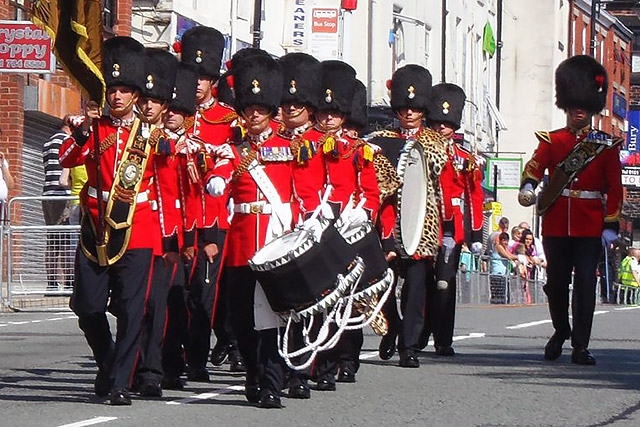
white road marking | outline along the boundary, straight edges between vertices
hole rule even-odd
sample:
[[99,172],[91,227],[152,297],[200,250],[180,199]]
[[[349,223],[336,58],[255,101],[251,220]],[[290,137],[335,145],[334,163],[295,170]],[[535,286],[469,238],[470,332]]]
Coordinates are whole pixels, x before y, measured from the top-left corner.
[[545,320],[535,321],[519,324],[517,325],[507,326],[506,329],[519,329],[548,323],[552,323],[551,322],[550,318],[549,320]]
[[166,402],[170,405],[175,405],[186,404],[198,401],[210,399],[217,396],[230,393],[234,391],[244,391],[244,386],[234,385],[207,393],[198,394],[187,398],[173,401]]
[[640,306],[629,306],[625,307],[622,307],[613,309],[616,311],[624,311],[631,310],[640,309]]
[[60,317],[56,317],[48,319],[36,319],[28,321],[13,321],[0,323],[0,327],[2,327],[10,325],[17,325],[32,324],[48,322],[57,321],[62,320],[75,319],[78,317],[75,315],[70,315],[68,316]]
[[81,427],[94,425],[107,422],[116,420],[118,418],[116,417],[107,417],[101,416],[99,417],[95,417],[91,419],[86,420],[68,424],[65,424],[58,427]]
[[[471,334],[461,336],[457,336],[453,337],[453,341],[459,341],[467,339],[478,338],[483,338],[487,335],[484,333],[469,333]],[[361,360],[366,360],[378,357],[378,351],[372,351],[374,352],[369,352],[361,354],[359,358]],[[428,342],[428,346],[433,346],[435,341],[431,340]]]

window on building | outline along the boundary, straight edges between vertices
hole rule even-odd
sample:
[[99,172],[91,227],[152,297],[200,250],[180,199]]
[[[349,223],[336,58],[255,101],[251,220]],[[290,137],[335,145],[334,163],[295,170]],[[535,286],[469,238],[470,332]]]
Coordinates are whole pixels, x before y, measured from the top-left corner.
[[103,10],[103,23],[105,30],[113,32],[113,28],[116,24],[117,18],[117,0],[102,0]]
[[13,7],[14,13],[14,19],[20,21],[27,20],[27,15],[28,9],[25,5],[26,0],[10,0],[9,5]]

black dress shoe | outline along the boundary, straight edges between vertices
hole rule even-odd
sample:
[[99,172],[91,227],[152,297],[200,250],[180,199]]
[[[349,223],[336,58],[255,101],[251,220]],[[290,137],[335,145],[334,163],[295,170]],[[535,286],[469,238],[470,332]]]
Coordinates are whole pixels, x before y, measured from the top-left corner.
[[195,368],[197,369],[189,370],[189,371],[187,375],[187,379],[188,381],[197,382],[208,382],[210,381],[209,374],[206,368]]
[[455,354],[455,350],[450,346],[435,346],[435,351],[436,355],[441,356],[454,356]]
[[324,379],[319,379],[316,384],[316,390],[321,391],[334,391],[336,390],[336,386],[335,381],[333,381],[329,379],[323,378]]
[[356,374],[350,371],[345,371],[341,370],[338,375],[337,380],[338,382],[347,383],[355,383],[356,381]]
[[146,397],[162,397],[162,389],[160,384],[151,382],[144,382],[139,387],[139,392],[141,396]]
[[229,345],[218,342],[213,348],[210,355],[210,360],[213,366],[220,366],[225,363],[229,356]]
[[400,357],[399,366],[407,368],[419,368],[420,364],[419,360],[413,351],[409,350],[405,350],[400,353]]
[[166,390],[183,390],[184,388],[184,382],[181,378],[177,377],[166,377],[162,379],[161,388],[165,389]]
[[108,370],[104,369],[99,369],[94,382],[94,392],[96,396],[100,397],[104,397],[108,396],[111,390],[111,385],[110,374]]
[[245,372],[246,370],[244,362],[239,352],[235,351],[235,352],[230,353],[229,357],[230,367],[230,372]]
[[544,359],[550,361],[558,359],[561,355],[562,351],[562,347],[566,339],[570,337],[563,336],[555,332],[551,337],[547,343],[544,350]]
[[585,348],[574,348],[572,352],[571,358],[571,362],[575,364],[584,365],[596,365],[596,360],[589,350]]
[[302,384],[297,384],[299,385],[291,386],[289,389],[288,393],[288,397],[294,399],[309,399],[310,397],[310,389],[309,387]]
[[115,406],[127,406],[131,405],[131,398],[128,391],[125,389],[112,389],[110,396],[110,405]]
[[395,354],[396,350],[396,335],[388,333],[382,337],[379,346],[379,351],[378,351],[380,359],[385,360],[389,360]]
[[246,386],[245,384],[245,396],[248,402],[254,404],[258,403],[260,400],[260,390],[259,386]]
[[282,408],[280,397],[274,394],[270,393],[263,394],[258,403],[258,407],[262,408],[273,409],[277,409]]

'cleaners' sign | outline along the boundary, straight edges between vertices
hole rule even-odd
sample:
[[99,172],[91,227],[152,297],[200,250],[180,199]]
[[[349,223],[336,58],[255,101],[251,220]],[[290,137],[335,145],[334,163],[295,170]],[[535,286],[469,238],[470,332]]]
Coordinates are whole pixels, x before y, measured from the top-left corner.
[[49,36],[45,31],[29,21],[0,21],[0,72],[51,73],[55,63],[52,54],[51,40]]

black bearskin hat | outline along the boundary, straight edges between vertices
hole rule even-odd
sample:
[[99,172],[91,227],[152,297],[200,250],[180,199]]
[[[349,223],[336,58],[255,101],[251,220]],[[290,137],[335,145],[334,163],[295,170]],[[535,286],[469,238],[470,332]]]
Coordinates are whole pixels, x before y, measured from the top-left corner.
[[140,83],[141,91],[140,96],[165,101],[171,100],[173,96],[178,62],[176,58],[169,52],[165,50],[152,48],[146,48],[144,61],[145,65],[145,79]]
[[592,57],[585,55],[577,55],[563,61],[557,68],[555,73],[556,91],[556,106],[564,110],[572,108],[581,108],[593,113],[599,113],[605,106],[608,87],[608,77],[605,68]]
[[118,36],[104,41],[102,56],[102,69],[105,82],[107,88],[115,86],[128,86],[140,90],[145,78],[144,71],[144,62],[142,59],[145,54],[145,49],[143,45],[131,37],[122,36]]
[[221,64],[225,44],[224,35],[214,28],[203,26],[197,26],[188,30],[182,35],[181,42],[181,61],[196,66],[200,76],[207,76],[215,80],[219,77]]
[[235,52],[231,58],[227,63],[227,68],[231,71],[233,71],[235,64],[247,58],[252,57],[256,55],[271,57],[266,51],[258,48],[248,47],[239,50]]
[[234,66],[233,71],[235,102],[235,108],[240,113],[247,107],[251,105],[259,105],[267,107],[273,112],[277,111],[280,104],[282,88],[282,71],[278,62],[274,59],[268,56],[260,55],[255,55],[237,62]]
[[199,75],[196,67],[184,63],[180,63],[177,69],[174,89],[172,98],[170,102],[170,109],[184,113],[187,115],[193,115],[196,110],[196,93]]
[[217,86],[217,94],[216,98],[221,102],[230,106],[234,106],[234,94],[232,86],[233,77],[231,71],[227,71],[218,79]]
[[283,83],[282,104],[300,104],[316,108],[320,81],[320,62],[315,58],[309,54],[298,52],[294,52],[286,55],[278,59],[283,71]]
[[432,77],[430,73],[426,68],[414,64],[410,64],[402,67],[395,71],[391,80],[387,82],[387,87],[391,92],[391,107],[394,112],[402,108],[410,108],[425,111],[428,109],[431,99],[432,81]]
[[466,98],[466,96],[462,88],[454,84],[448,83],[435,84],[432,89],[431,102],[428,111],[428,117],[431,122],[445,122],[453,125],[454,130],[459,130],[463,111]]
[[335,60],[328,60],[321,62],[321,75],[317,109],[320,111],[337,111],[346,114],[350,112],[355,92],[356,82],[356,71],[349,65],[343,61]]
[[356,79],[356,87],[351,110],[347,117],[346,121],[347,125],[356,128],[359,132],[363,132],[366,128],[368,124],[367,97],[365,85],[360,81]]

